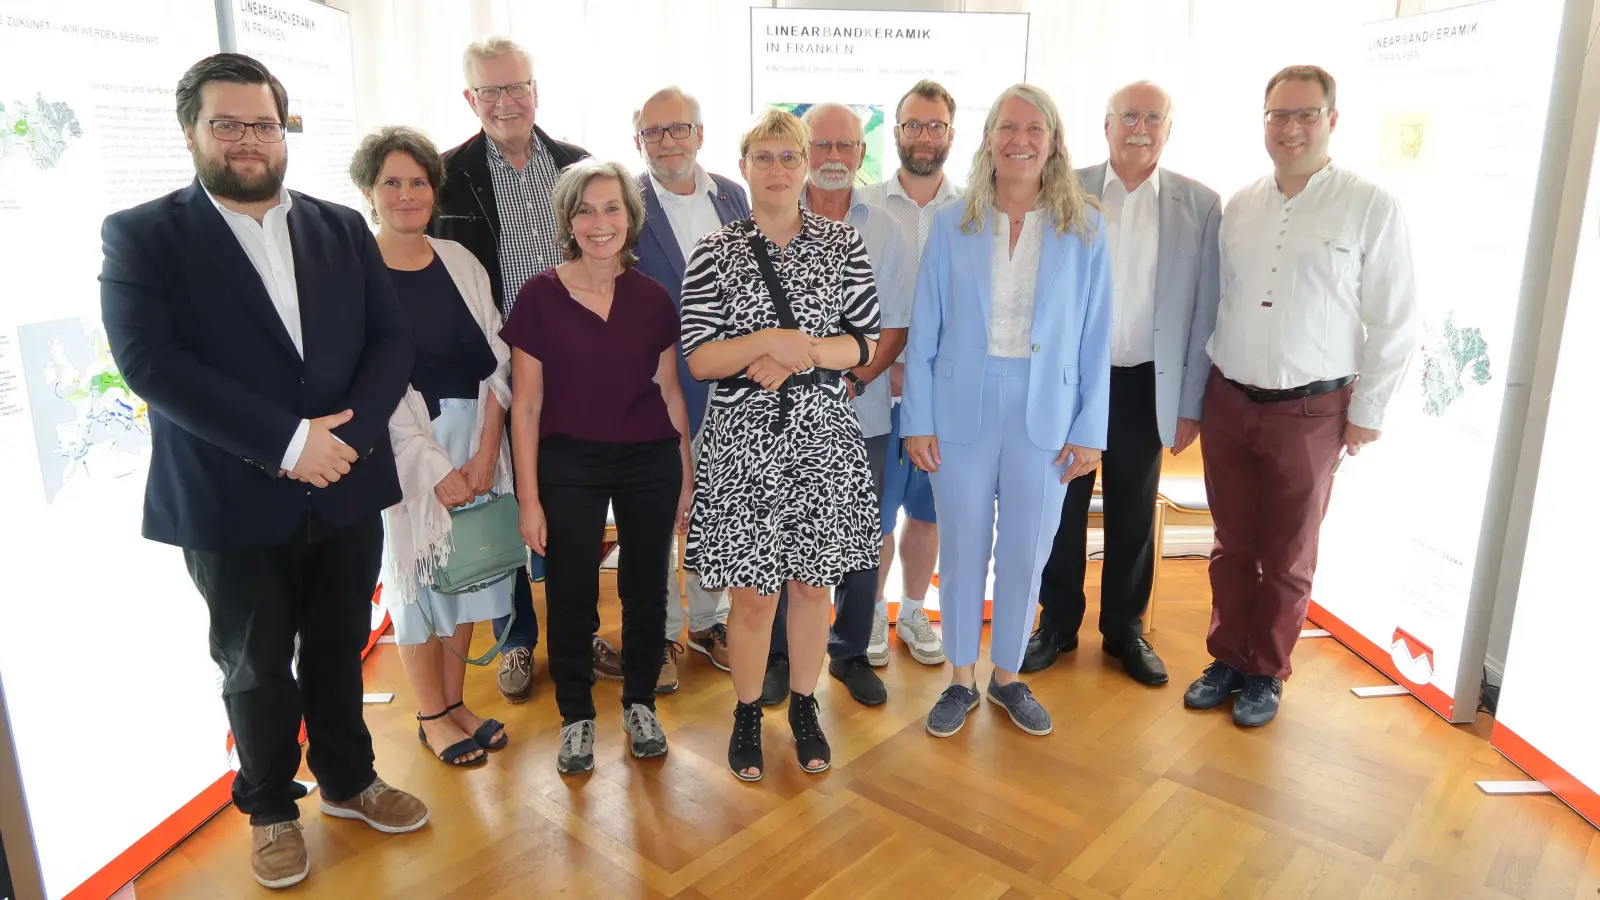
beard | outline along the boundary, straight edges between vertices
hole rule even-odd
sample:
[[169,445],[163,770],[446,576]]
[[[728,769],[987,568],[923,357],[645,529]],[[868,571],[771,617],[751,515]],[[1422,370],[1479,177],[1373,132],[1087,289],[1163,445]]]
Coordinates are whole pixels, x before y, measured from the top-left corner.
[[692,154],[684,154],[683,163],[675,168],[664,165],[657,160],[646,158],[647,167],[656,180],[664,184],[669,184],[689,177],[693,174],[696,164],[696,157]]
[[902,168],[919,177],[931,176],[939,171],[947,159],[950,149],[948,144],[933,148],[933,155],[931,159],[925,161],[919,160],[914,156],[916,144],[908,145],[901,143],[897,147]]
[[260,203],[277,197],[281,192],[287,164],[286,159],[276,161],[263,157],[265,172],[258,176],[246,177],[234,170],[225,155],[216,159],[207,159],[196,153],[194,159],[197,175],[203,186],[214,196],[242,203]]
[[836,191],[845,189],[851,186],[853,181],[853,175],[848,169],[841,165],[831,164],[825,164],[812,174],[810,180],[818,188],[828,191]]

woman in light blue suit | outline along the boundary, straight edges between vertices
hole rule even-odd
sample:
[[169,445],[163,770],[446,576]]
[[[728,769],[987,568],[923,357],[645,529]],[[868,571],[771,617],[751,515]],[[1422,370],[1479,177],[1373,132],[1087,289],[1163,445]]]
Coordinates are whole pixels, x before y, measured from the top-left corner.
[[1044,735],[1053,729],[1049,715],[1017,678],[1068,481],[1096,468],[1106,441],[1110,370],[1111,290],[1103,218],[1074,175],[1056,106],[1040,89],[1020,83],[1004,91],[988,113],[983,144],[975,156],[965,204],[950,204],[936,216],[922,257],[906,355],[902,418],[906,452],[918,467],[930,472],[941,528],[940,608],[952,682],[927,716],[927,730],[938,738],[956,734],[979,701],[975,675],[992,547],[995,568],[990,657],[995,667],[985,694],[1029,734]]

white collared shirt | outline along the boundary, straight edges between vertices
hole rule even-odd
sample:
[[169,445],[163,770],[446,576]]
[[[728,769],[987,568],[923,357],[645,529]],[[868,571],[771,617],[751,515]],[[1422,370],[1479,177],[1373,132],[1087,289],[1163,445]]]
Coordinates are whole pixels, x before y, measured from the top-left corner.
[[1130,193],[1108,162],[1105,167],[1102,201],[1106,211],[1108,248],[1112,271],[1113,304],[1112,315],[1111,364],[1120,367],[1136,366],[1154,360],[1155,285],[1160,235],[1159,225],[1160,173],[1159,168]]
[[651,172],[650,179],[685,261],[689,259],[696,244],[700,238],[723,227],[711,197],[718,191],[717,185],[698,163],[695,167],[695,190],[691,195],[679,195],[664,187]]
[[1010,245],[1010,219],[1004,212],[993,210],[994,229],[991,280],[991,302],[988,352],[992,357],[1025,358],[1031,355],[1031,342],[1038,272],[1043,245],[1042,214],[1037,210],[1027,211],[1014,251]]
[[[288,217],[293,201],[289,191],[282,188],[277,205],[267,211],[260,223],[250,216],[227,209],[206,189],[207,195],[235,236],[256,270],[297,352],[304,358],[302,327]],[[292,470],[298,462],[309,433],[309,420],[302,420],[285,452],[281,465],[283,470]]]
[[1406,223],[1396,199],[1385,190],[1329,162],[1295,198],[1286,198],[1270,175],[1239,191],[1227,205],[1221,228],[1221,299],[1216,326],[1206,350],[1222,373],[1231,380],[1264,389],[1283,389],[1358,374],[1348,421],[1364,428],[1381,429],[1386,407],[1399,386],[1420,334],[1420,320]]

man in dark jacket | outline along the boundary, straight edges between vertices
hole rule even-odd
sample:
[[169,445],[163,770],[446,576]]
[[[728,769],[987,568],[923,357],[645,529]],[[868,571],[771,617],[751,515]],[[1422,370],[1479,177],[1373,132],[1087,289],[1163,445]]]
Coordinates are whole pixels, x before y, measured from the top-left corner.
[[[519,291],[529,278],[562,262],[552,197],[560,170],[589,154],[582,148],[552,139],[534,124],[538,96],[528,52],[508,38],[496,37],[470,45],[464,54],[465,98],[483,125],[481,132],[444,155],[446,178],[437,195],[438,210],[429,229],[432,235],[461,243],[472,252],[488,272],[503,316],[509,317]],[[533,556],[533,569],[515,580],[513,617],[493,623],[498,638],[508,627],[497,680],[506,701],[519,704],[530,699],[534,686],[532,652],[538,641],[538,622],[532,605],[530,579],[542,576],[542,560]],[[595,677],[611,680],[621,679],[620,658],[616,649],[596,635],[593,645]]]

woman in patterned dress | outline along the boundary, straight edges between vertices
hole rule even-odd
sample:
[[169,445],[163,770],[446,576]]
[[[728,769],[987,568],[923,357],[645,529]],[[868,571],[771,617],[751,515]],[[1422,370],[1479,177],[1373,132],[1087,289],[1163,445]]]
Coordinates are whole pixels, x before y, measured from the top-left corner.
[[[830,757],[813,693],[823,663],[831,608],[829,589],[847,573],[876,566],[879,541],[878,506],[862,436],[839,372],[871,361],[879,328],[878,302],[865,246],[854,228],[799,209],[810,133],[800,119],[773,109],[741,138],[741,172],[751,189],[753,219],[733,223],[700,239],[687,265],[681,304],[681,348],[696,379],[716,380],[696,472],[686,563],[707,589],[731,588],[728,640],[737,701],[729,753],[729,768],[743,781],[762,778],[760,698],[779,588],[788,584],[791,669],[789,718],[801,767],[812,774],[826,770]],[[766,286],[758,254],[768,258],[784,297],[774,298]]]

